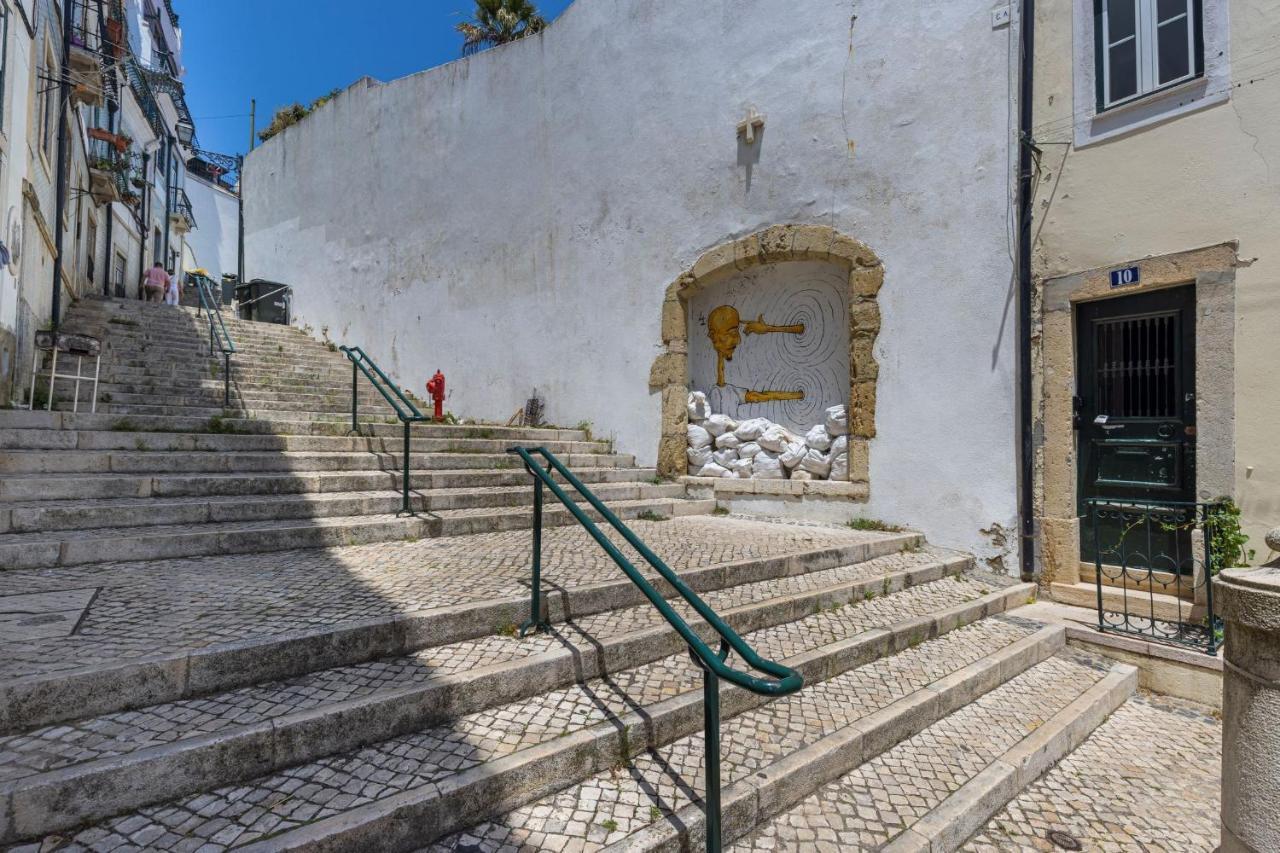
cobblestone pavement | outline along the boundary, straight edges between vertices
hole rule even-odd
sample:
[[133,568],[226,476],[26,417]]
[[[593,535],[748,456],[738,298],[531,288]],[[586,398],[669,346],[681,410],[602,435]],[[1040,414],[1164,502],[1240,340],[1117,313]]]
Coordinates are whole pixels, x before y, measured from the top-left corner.
[[[596,614],[557,627],[553,635],[537,634],[522,638],[500,634],[423,650],[415,654],[326,670],[195,699],[163,703],[144,708],[44,727],[24,734],[0,738],[0,781],[200,735],[253,724],[290,713],[430,681],[437,677],[540,654],[573,645],[584,647],[627,633],[664,624],[662,616],[649,604]],[[943,555],[930,548],[914,552],[903,552],[842,567],[708,592],[702,597],[719,613],[744,605],[898,572],[935,562]],[[692,609],[680,601],[675,608],[692,623]]]
[[1104,676],[1109,666],[1070,652],[1057,655],[1013,679],[826,786],[774,820],[756,834],[733,845],[731,851],[823,850],[842,851],[878,849],[933,809],[1011,747],[1056,714]]
[[[335,548],[136,562],[122,562],[53,569],[0,572],[0,596],[96,587],[100,590],[74,635],[3,644],[0,656],[0,680],[62,671],[171,651],[294,631],[323,628],[343,623],[527,593],[531,534],[523,531]],[[633,521],[630,526],[677,571],[868,541],[878,535],[842,529],[703,517],[689,517],[660,522]],[[548,588],[567,589],[622,577],[617,568],[580,527],[547,528],[543,536],[543,576]]]
[[1085,851],[1178,851],[1205,853],[1216,848],[1219,835],[1221,722],[1204,706],[1150,693],[1142,693],[1130,699],[1073,752],[1023,792],[962,848],[969,853],[1060,850],[1045,837],[1050,830],[1064,831],[1079,841]]
[[[215,850],[242,844],[340,813],[412,788],[433,789],[452,774],[681,693],[700,689],[702,675],[683,652],[637,668],[462,717],[450,723],[280,772],[108,820],[66,839],[50,837],[44,846],[17,849],[128,850],[140,848]],[[724,745],[727,779],[737,778],[816,738],[876,710],[1037,630],[1040,623],[1000,616],[959,629],[894,656],[864,666],[732,719]],[[973,580],[947,579],[746,635],[765,657],[782,658],[977,596],[981,586]],[[680,741],[647,769],[663,792],[659,802],[677,808],[688,785],[697,785],[695,764],[701,766],[701,736]],[[636,817],[616,803],[589,825],[611,818],[635,827]],[[681,769],[675,779],[659,778],[678,763]],[[634,785],[624,785],[627,797],[643,796]],[[588,781],[581,796],[591,796],[598,786]]]
[[[855,722],[1033,632],[1041,625],[1012,617],[990,618],[884,659],[878,660],[726,721],[722,727],[722,785],[732,783],[817,740]],[[699,799],[703,789],[703,740],[701,732],[635,758],[624,770],[607,771],[561,792],[439,841],[428,849],[432,853],[453,853],[478,847],[487,851],[594,850],[619,840]],[[1042,674],[1021,690],[1049,704],[1060,699],[1062,689],[1052,686],[1063,674],[1060,667]]]

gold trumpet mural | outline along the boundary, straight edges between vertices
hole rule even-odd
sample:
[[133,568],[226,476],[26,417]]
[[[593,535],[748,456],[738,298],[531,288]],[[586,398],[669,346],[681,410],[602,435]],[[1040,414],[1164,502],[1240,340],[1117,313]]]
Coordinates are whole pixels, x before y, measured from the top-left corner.
[[[765,322],[761,314],[756,319],[743,322],[737,310],[729,305],[719,305],[707,315],[707,331],[717,355],[716,383],[720,388],[725,386],[725,363],[732,360],[735,351],[741,342],[741,333],[756,334],[782,333],[799,335],[805,332],[805,324],[773,325]],[[759,403],[789,400],[804,400],[804,392],[799,390],[792,391],[776,390],[746,390],[742,398],[744,403]]]

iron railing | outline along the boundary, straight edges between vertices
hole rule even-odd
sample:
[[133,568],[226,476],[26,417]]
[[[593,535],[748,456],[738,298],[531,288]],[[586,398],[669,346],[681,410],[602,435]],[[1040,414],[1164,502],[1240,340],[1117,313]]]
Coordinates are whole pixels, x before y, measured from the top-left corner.
[[185,221],[185,226],[188,231],[196,227],[196,223],[190,200],[184,188],[175,186],[172,192],[171,210],[173,216]]
[[402,506],[398,515],[414,515],[410,500],[410,428],[412,423],[428,420],[414,404],[386,375],[359,346],[340,346],[340,350],[352,363],[352,432],[359,434],[358,413],[358,380],[361,372],[392,408],[403,425],[403,453]]
[[1215,655],[1222,641],[1222,624],[1213,607],[1213,579],[1230,558],[1219,543],[1225,502],[1158,502],[1093,498],[1086,500],[1089,531],[1093,543],[1099,631],[1135,635],[1163,643],[1193,647]]
[[[788,667],[762,657],[728,625],[708,605],[558,459],[544,447],[513,447],[508,451],[520,457],[534,481],[533,508],[533,555],[530,618],[521,628],[521,634],[549,627],[543,608],[541,592],[541,535],[544,486],[557,498],[685,641],[691,657],[704,674],[703,697],[704,709],[706,850],[717,853],[721,850],[720,715],[719,679],[760,695],[779,696],[795,693],[803,686],[803,675]],[[683,598],[720,638],[719,650],[713,651],[574,500],[554,479],[553,474],[559,475]],[[731,667],[726,662],[730,651],[735,651],[753,669],[774,677],[762,678]],[[546,461],[545,469],[534,454]]]
[[218,294],[213,292],[212,282],[203,276],[189,276],[197,288],[200,305],[197,314],[203,313],[208,323],[210,355],[214,354],[215,348],[223,355],[224,361],[223,369],[224,387],[224,408],[230,408],[230,358],[237,350],[225,326],[221,313],[221,301]]

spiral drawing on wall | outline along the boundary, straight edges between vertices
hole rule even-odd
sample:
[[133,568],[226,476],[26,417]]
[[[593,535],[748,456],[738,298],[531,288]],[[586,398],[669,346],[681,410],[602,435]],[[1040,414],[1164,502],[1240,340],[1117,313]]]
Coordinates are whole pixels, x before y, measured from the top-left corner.
[[703,332],[690,337],[690,368],[693,388],[707,393],[712,410],[737,418],[764,417],[800,431],[822,421],[825,408],[849,401],[848,274],[834,265],[817,262],[789,262],[756,268],[697,294],[691,304],[692,321]]

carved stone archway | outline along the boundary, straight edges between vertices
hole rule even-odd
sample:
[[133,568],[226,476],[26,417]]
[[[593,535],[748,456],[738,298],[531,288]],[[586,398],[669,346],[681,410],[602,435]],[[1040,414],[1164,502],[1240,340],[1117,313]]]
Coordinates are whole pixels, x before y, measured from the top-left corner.
[[688,337],[689,299],[700,290],[754,266],[795,261],[823,261],[848,269],[850,365],[849,418],[849,481],[867,486],[869,479],[869,440],[875,436],[876,383],[879,369],[874,356],[874,345],[881,323],[877,297],[885,276],[881,262],[867,246],[824,225],[777,225],[711,249],[666,289],[661,316],[661,337],[665,349],[652,365],[649,382],[651,390],[661,390],[662,430],[657,464],[661,475],[674,478],[686,473],[687,419],[686,403],[689,391]]

